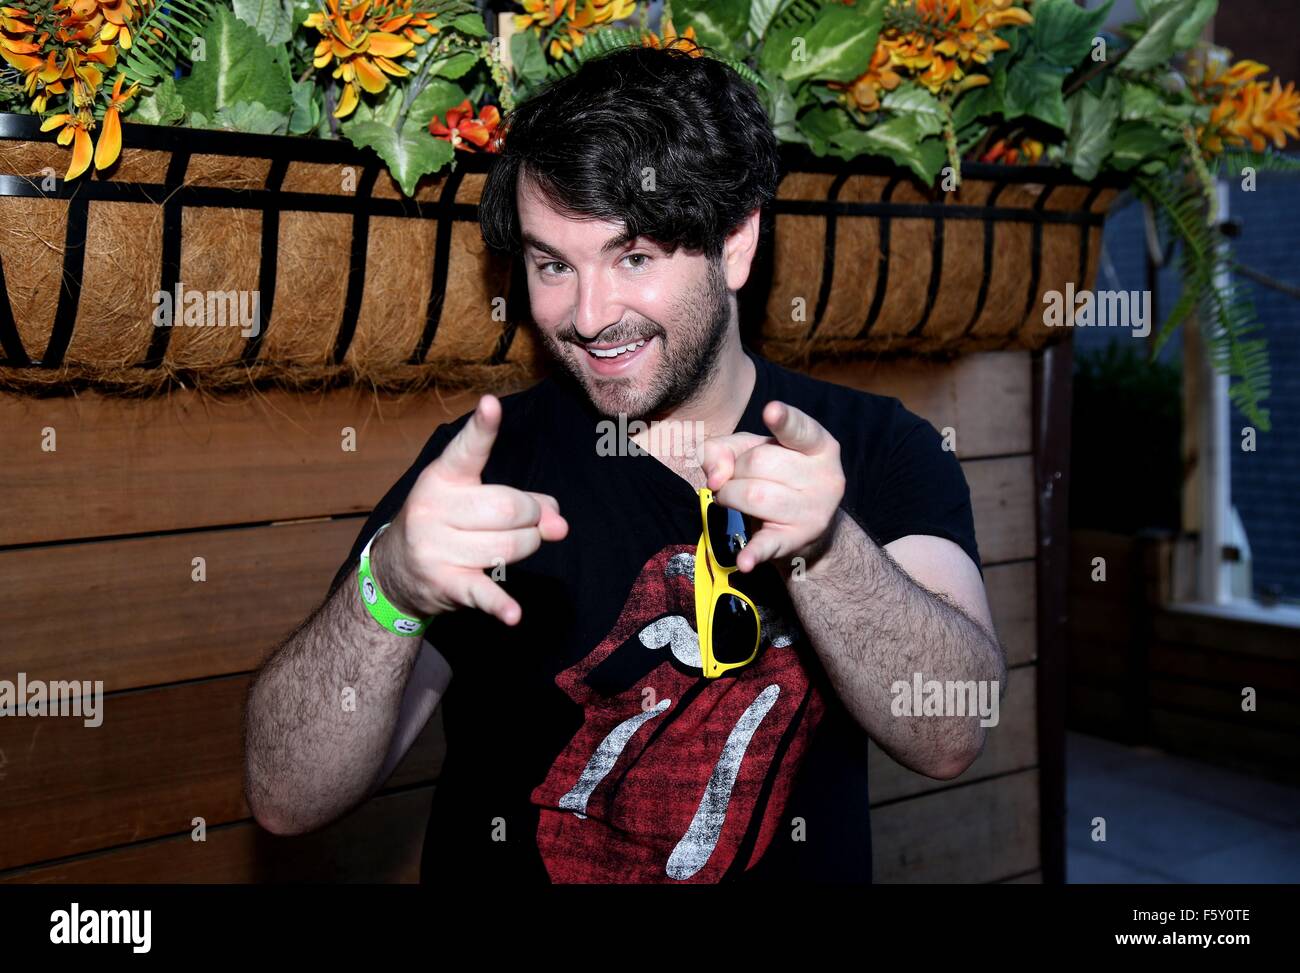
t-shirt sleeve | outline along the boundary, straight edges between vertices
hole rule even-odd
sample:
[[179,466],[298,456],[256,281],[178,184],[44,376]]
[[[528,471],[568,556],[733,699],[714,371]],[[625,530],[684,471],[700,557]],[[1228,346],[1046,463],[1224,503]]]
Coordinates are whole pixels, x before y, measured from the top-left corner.
[[976,540],[969,488],[956,452],[944,448],[943,438],[927,420],[909,411],[898,401],[891,424],[890,444],[884,460],[885,468],[874,495],[865,508],[872,538],[882,546],[904,536],[922,534],[943,537],[959,545],[983,573]]
[[446,445],[463,424],[463,419],[440,425],[429,439],[412,465],[378,502],[361,528],[347,557],[338,569],[329,589],[330,595],[342,583],[356,564],[365,545],[378,529],[385,524],[391,522],[401,509],[417,478],[427,465],[439,456]]

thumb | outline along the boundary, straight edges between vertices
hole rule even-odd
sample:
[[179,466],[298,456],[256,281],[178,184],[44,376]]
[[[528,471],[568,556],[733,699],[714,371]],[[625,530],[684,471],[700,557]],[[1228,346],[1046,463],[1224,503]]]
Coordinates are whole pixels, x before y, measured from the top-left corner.
[[502,406],[494,395],[486,394],[479,399],[475,409],[464,426],[448,444],[438,458],[439,471],[445,478],[454,482],[467,483],[479,482],[499,430],[502,414]]

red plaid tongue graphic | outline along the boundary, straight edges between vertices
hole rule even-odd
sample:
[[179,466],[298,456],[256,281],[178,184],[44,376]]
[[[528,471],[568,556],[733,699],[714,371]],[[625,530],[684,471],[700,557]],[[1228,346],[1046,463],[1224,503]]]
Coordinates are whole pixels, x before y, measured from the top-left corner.
[[765,642],[757,662],[737,670],[737,677],[705,680],[700,673],[691,572],[695,548],[677,544],[660,552],[644,566],[612,631],[582,661],[557,675],[556,682],[584,711],[584,723],[530,797],[540,807],[537,845],[553,882],[717,882],[733,863],[751,826],[759,829],[743,868],[758,862],[778,829],[796,770],[825,708],[821,694],[811,685],[779,618],[764,617],[764,631],[773,631],[777,646]]

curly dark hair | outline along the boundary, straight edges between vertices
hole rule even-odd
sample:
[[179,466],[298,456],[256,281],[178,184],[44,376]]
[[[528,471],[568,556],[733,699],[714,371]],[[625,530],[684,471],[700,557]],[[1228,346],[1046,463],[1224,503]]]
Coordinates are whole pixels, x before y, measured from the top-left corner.
[[[492,250],[516,256],[522,249],[515,191],[521,175],[560,211],[625,225],[624,241],[647,236],[671,253],[679,247],[719,259],[726,238],[754,209],[771,203],[779,180],[778,144],[756,90],[729,66],[709,54],[694,56],[680,49],[626,47],[588,60],[573,75],[553,80],[505,116],[501,150],[486,181],[478,207],[484,243]],[[643,190],[643,170],[653,169],[654,191]]]

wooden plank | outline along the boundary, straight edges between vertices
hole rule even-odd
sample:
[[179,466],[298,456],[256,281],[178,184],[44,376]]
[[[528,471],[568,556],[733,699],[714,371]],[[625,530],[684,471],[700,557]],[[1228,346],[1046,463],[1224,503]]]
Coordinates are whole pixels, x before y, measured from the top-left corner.
[[[1118,602],[1126,601],[1132,580],[1132,563],[1137,544],[1133,537],[1104,531],[1076,529],[1070,531],[1069,586],[1071,594],[1078,592],[1095,592],[1100,589],[1116,592],[1114,600]],[[1105,581],[1093,581],[1094,566],[1093,559],[1099,557],[1105,560]]]
[[987,883],[1008,875],[1031,871],[1040,866],[1039,831],[1039,770],[1035,769],[901,801],[872,811],[873,873],[875,883]]
[[[35,716],[0,719],[0,753],[4,753],[4,801],[0,803],[0,870],[188,831],[195,816],[204,818],[209,828],[252,816],[243,796],[242,710],[251,677],[243,675],[104,697],[99,727],[85,727],[82,718]],[[392,788],[432,781],[440,771],[446,749],[439,709],[386,786]]]
[[996,631],[1006,655],[1008,667],[1023,665],[1036,659],[1036,588],[1035,569],[1032,560],[990,566],[984,569],[985,586]]
[[1036,734],[1036,667],[1029,665],[1009,672],[1005,698],[999,704],[999,725],[988,728],[985,750],[961,776],[949,781],[933,779],[905,768],[872,742],[869,746],[869,783],[873,805],[950,787],[957,783],[968,783],[1010,772],[1034,767],[1038,761]]
[[1157,640],[1210,649],[1229,649],[1235,654],[1287,661],[1294,665],[1300,657],[1300,639],[1296,639],[1296,628],[1283,624],[1271,624],[1266,621],[1251,621],[1192,611],[1160,610],[1154,613],[1153,623],[1154,635]]
[[974,353],[946,363],[914,358],[850,362],[840,361],[823,363],[808,369],[811,376],[846,386],[900,399],[908,409],[927,419],[939,431],[949,426],[956,431],[956,452],[963,459],[1031,451],[1031,359],[1028,351]]
[[[351,389],[311,396],[274,392],[234,399],[211,399],[184,390],[162,398],[135,400],[85,394],[75,398],[26,398],[0,394],[0,451],[5,457],[2,485],[9,508],[24,514],[0,521],[0,546],[60,540],[367,512],[412,461],[438,425],[469,411],[477,397],[467,393],[440,398],[432,393],[393,399]],[[42,451],[44,429],[55,430],[55,452]],[[356,430],[356,450],[344,451],[344,428]]]
[[[26,672],[29,679],[103,680],[107,692],[251,670],[320,603],[362,524],[360,517],[346,520],[198,532],[0,551],[0,576],[8,579],[5,644],[0,653],[3,672]],[[205,582],[194,581],[193,558],[204,557]]]
[[283,837],[270,834],[250,820],[209,829],[204,842],[193,841],[189,834],[125,846],[53,864],[10,872],[0,877],[0,884],[189,884],[311,883],[417,883],[433,785],[377,796],[337,822],[308,835]]
[[963,461],[962,467],[969,486],[977,538],[982,562],[994,562],[1033,558],[1036,550],[1034,511],[1034,487],[1032,459],[1029,455],[993,459]]
[[[472,409],[476,394],[379,396],[355,390],[340,390],[315,396],[275,392],[219,400],[183,390],[157,399],[124,399],[89,393],[73,398],[29,398],[0,394],[0,443],[8,460],[3,486],[13,508],[26,514],[0,523],[0,546],[365,512],[404,470],[436,427]],[[839,364],[826,378],[898,395],[937,425],[957,428],[958,455],[963,458],[1024,451],[1029,443],[1025,411],[1027,352],[980,354],[947,366],[925,366],[912,362]],[[343,428],[355,428],[358,446],[353,453],[342,450]],[[41,449],[46,428],[55,431],[55,452]]]
[[1300,698],[1270,685],[1256,685],[1256,711],[1243,711],[1242,706],[1244,685],[1225,680],[1214,684],[1200,684],[1166,679],[1153,675],[1150,682],[1150,700],[1153,708],[1163,708],[1222,721],[1225,725],[1225,732],[1232,733],[1239,727],[1253,727],[1274,729],[1300,736]]
[[[324,598],[329,583],[363,523],[355,517],[342,520],[211,530],[0,551],[0,577],[10,578],[5,644],[0,650],[2,671],[26,672],[29,679],[103,680],[109,692],[252,670]],[[989,566],[985,576],[995,624],[1013,666],[1034,659],[1034,575],[1031,561]],[[1004,497],[974,495],[982,553],[997,555],[1019,541],[988,532],[1015,521],[1018,512],[999,506]],[[258,587],[257,611],[248,611],[250,582],[267,577],[275,583]],[[996,488],[998,478],[973,474],[971,487]],[[203,557],[207,581],[194,582],[193,558]],[[972,461],[969,467],[1004,467],[1019,460]]]
[[1150,647],[1149,670],[1152,677],[1173,676],[1212,682],[1232,682],[1239,688],[1243,686],[1254,686],[1262,692],[1282,693],[1294,698],[1300,694],[1300,665],[1288,660],[1244,655],[1233,652],[1157,641]]

